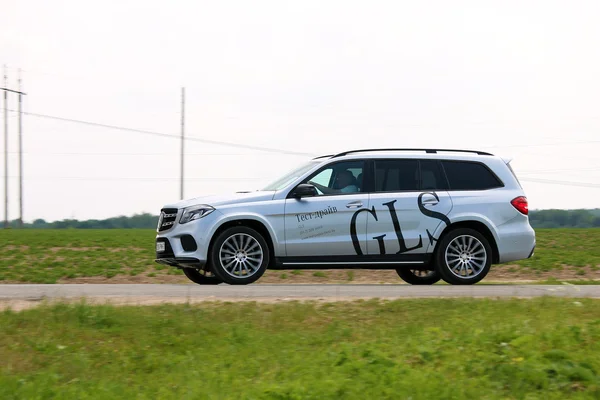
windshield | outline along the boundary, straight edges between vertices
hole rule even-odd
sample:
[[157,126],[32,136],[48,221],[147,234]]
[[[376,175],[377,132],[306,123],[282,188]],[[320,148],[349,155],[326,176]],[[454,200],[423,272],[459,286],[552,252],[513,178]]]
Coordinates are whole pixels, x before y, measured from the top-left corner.
[[319,161],[311,161],[299,167],[273,182],[264,188],[263,190],[268,191],[275,191],[280,190],[284,188],[296,180],[314,167],[319,164]]

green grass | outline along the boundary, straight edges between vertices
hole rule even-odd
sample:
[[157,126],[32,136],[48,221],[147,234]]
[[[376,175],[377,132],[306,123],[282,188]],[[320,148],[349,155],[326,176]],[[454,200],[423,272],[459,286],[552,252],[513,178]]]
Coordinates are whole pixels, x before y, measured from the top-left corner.
[[[154,244],[155,232],[150,230],[23,230],[0,230],[0,281],[11,281],[41,283],[56,283],[59,279],[97,276],[112,277],[120,274],[132,276],[151,273],[182,274],[179,270],[162,266],[154,263]],[[600,268],[600,229],[539,229],[537,233],[537,247],[535,256],[531,259],[520,261],[515,268],[534,272],[556,270],[566,265],[581,268],[581,276],[586,273],[584,267],[595,269]],[[293,275],[301,274],[301,271],[291,271]]]
[[[150,230],[31,230],[0,230],[0,281],[14,281],[40,283],[55,283],[62,278],[90,277],[95,276],[113,277],[118,274],[122,274],[135,276],[145,272],[155,272],[163,268],[154,262],[154,240],[156,233]],[[178,269],[168,268],[168,274],[182,274]]]
[[524,268],[541,271],[547,271],[565,266],[583,267],[587,266],[593,269],[600,268],[600,229],[596,228],[590,229],[540,229],[536,230],[536,238],[537,244],[535,254],[531,259],[524,260],[514,263]]
[[428,299],[386,302],[370,301],[324,304],[304,303],[261,304],[253,303],[232,303],[145,307],[88,306],[83,304],[46,306],[22,312],[1,312],[0,318],[0,399],[366,399],[579,399],[600,397],[600,300],[543,298],[531,300]]
[[316,271],[315,273],[314,271],[312,275],[315,277],[318,277],[323,278],[327,277],[326,273],[322,271]]

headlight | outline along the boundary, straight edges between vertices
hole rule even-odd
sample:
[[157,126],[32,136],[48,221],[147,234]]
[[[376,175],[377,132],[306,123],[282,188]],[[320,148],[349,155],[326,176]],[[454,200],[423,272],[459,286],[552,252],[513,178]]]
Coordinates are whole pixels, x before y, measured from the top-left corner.
[[199,205],[186,208],[184,210],[180,220],[180,224],[184,224],[192,221],[197,220],[211,213],[215,210],[213,207],[206,205]]

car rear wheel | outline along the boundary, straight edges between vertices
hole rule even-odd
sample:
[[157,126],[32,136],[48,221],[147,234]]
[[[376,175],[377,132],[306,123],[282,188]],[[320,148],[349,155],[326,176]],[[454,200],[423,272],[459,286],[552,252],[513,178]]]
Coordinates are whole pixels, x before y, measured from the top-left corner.
[[270,256],[268,246],[262,235],[253,229],[241,226],[237,226],[225,230],[217,237],[211,248],[211,267],[217,277],[218,277],[228,284],[241,285],[253,283],[263,275],[269,263]]
[[224,282],[213,273],[209,270],[200,270],[192,268],[183,268],[183,271],[186,277],[193,282],[200,285],[216,285]]
[[468,228],[458,228],[447,233],[441,240],[436,251],[436,265],[437,271],[443,280],[449,284],[460,285],[474,284],[482,280],[487,274],[491,266],[492,256],[491,246],[485,236],[478,231]]
[[396,271],[400,278],[407,283],[414,285],[431,285],[436,283],[441,279],[439,275],[436,271],[426,270],[414,270],[407,268],[397,268]]

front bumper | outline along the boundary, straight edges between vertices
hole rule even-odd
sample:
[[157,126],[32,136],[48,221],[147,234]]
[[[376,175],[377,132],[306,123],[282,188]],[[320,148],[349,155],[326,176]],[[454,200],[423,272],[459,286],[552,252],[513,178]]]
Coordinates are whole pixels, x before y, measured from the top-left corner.
[[176,257],[174,258],[159,258],[155,259],[155,262],[164,265],[180,268],[197,268],[201,269],[205,266],[205,262],[202,261],[195,258],[187,257]]
[[[208,250],[213,229],[222,215],[218,212],[214,212],[198,220],[183,224],[178,223],[183,210],[179,208],[174,224],[168,228],[161,231],[159,226],[155,241],[164,243],[164,250],[156,253],[155,261],[161,264],[176,267],[187,267],[202,268],[207,264],[208,256]],[[172,214],[175,209],[168,209]]]
[[162,237],[156,238],[156,243],[163,242],[165,246],[165,250],[160,252],[156,252],[156,257],[154,261],[160,264],[174,267],[185,268],[200,268],[205,267],[206,261],[195,257],[191,257],[175,256],[171,243],[168,238]]

